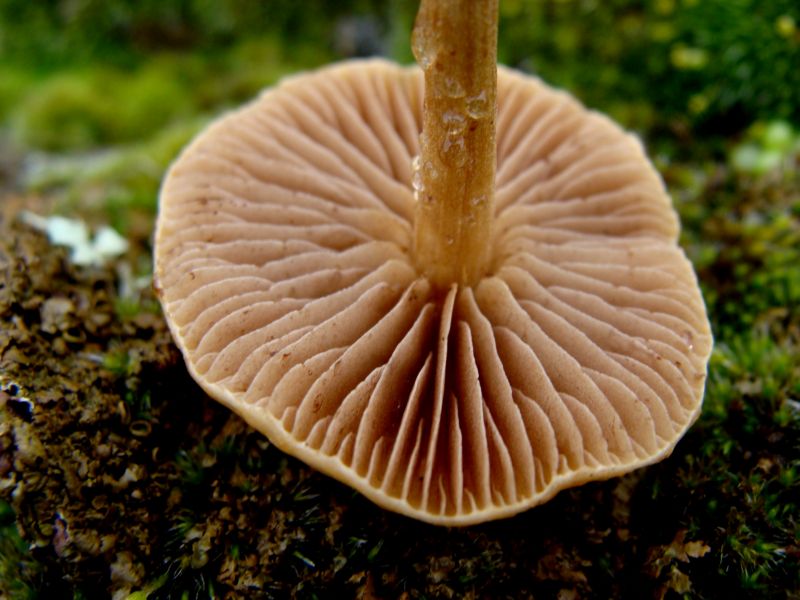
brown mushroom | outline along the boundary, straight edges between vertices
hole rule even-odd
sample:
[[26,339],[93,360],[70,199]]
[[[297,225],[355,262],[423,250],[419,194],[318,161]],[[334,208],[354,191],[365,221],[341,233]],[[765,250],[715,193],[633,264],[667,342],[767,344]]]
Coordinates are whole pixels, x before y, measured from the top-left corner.
[[[473,146],[496,148],[496,175],[492,160],[481,183],[456,198],[457,206],[443,209],[433,191],[442,178],[420,145],[425,95],[422,71],[375,60],[340,64],[283,81],[254,102],[212,124],[179,156],[163,185],[156,237],[156,277],[167,319],[193,376],[209,394],[231,408],[286,452],[357,489],[383,507],[435,524],[463,525],[511,515],[545,501],[565,487],[617,475],[664,458],[699,414],[711,341],[708,321],[693,269],[676,242],[679,225],[664,186],[636,139],[606,118],[535,79],[501,68],[497,74],[496,145],[492,104],[474,105],[494,97],[459,88],[442,101],[472,102],[472,112],[440,116],[439,157],[446,161],[474,141],[457,136],[490,120],[491,131]],[[420,242],[424,210],[436,210],[449,229],[431,242]],[[449,254],[445,260],[419,248],[428,243]],[[477,195],[487,176],[493,186]],[[446,176],[458,179],[459,162]],[[461,260],[468,251],[480,258]]]

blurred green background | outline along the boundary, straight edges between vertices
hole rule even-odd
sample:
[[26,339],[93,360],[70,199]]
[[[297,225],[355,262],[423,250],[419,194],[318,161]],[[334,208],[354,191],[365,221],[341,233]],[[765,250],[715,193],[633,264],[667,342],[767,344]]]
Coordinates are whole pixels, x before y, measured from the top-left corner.
[[[70,183],[73,193],[113,205],[154,206],[154,193],[163,168],[179,148],[211,115],[245,100],[286,73],[347,57],[379,54],[410,63],[409,34],[417,4],[407,0],[304,0],[0,0],[0,163],[0,176],[6,187],[39,190]],[[574,92],[586,103],[609,113],[627,126],[636,129],[667,155],[701,151],[725,153],[724,141],[740,135],[755,123],[776,123],[764,153],[754,144],[740,157],[745,168],[767,170],[796,140],[800,116],[800,4],[795,0],[501,0],[500,60]],[[691,135],[699,147],[684,142]]]
[[[800,598],[800,259],[800,2],[796,0],[501,0],[500,60],[573,92],[588,106],[604,111],[641,136],[669,188],[683,224],[681,242],[698,273],[716,338],[703,415],[670,460],[648,470],[641,485],[649,507],[660,520],[646,519],[630,530],[632,552],[672,591],[690,597],[683,579],[670,579],[679,567],[691,576],[698,597],[725,597]],[[139,249],[133,272],[145,278],[150,274],[149,243],[162,173],[181,147],[214,116],[247,100],[285,74],[354,56],[382,55],[410,63],[409,37],[417,4],[403,0],[0,0],[0,203],[13,196],[92,223],[109,222]],[[0,504],[0,582],[13,577],[25,544],[12,534],[14,516],[7,505]],[[710,545],[711,555],[688,566],[666,545],[677,529]],[[599,559],[592,564],[611,582],[615,572]]]
[[[0,4],[0,57],[4,71],[0,109],[4,117],[42,78],[61,70],[70,73],[44,91],[77,109],[83,100],[88,118],[66,130],[63,138],[40,131],[34,115],[27,115],[26,140],[53,148],[130,139],[164,123],[143,116],[156,100],[169,101],[160,117],[167,121],[177,112],[204,108],[248,94],[274,77],[284,63],[311,64],[354,55],[385,54],[401,61],[410,61],[407,38],[417,3],[406,0],[291,1],[287,0],[3,0]],[[662,115],[683,115],[721,131],[735,131],[757,118],[800,119],[800,5],[794,0],[501,0],[500,59],[504,63],[538,73],[554,83],[574,89],[591,102],[602,104],[633,100],[655,106]],[[121,105],[122,124],[105,121],[89,101],[90,91],[123,95],[122,91],[136,92]],[[114,80],[123,74],[136,76],[120,90]],[[43,102],[30,110],[43,112]],[[215,83],[212,72],[224,77]]]
[[[20,140],[51,151],[138,139],[178,117],[245,98],[286,70],[355,55],[384,54],[404,62],[411,60],[407,40],[417,3],[409,0],[309,0],[302,2],[287,0],[3,0],[0,5],[0,116]],[[597,106],[640,105],[658,112],[660,117],[681,117],[719,132],[737,131],[758,118],[800,120],[800,5],[794,0],[501,0],[500,61],[538,74],[557,85],[567,87]],[[115,116],[103,111],[106,103],[116,106]],[[54,104],[62,105],[47,121]]]

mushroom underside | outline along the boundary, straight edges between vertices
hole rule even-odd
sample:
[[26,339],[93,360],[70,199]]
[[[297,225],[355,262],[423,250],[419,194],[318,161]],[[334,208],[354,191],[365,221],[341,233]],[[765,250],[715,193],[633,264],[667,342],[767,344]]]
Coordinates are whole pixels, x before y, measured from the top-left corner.
[[180,155],[163,185],[156,239],[156,276],[167,318],[191,372],[207,392],[239,413],[285,451],[356,488],[382,506],[429,522],[459,525],[510,515],[542,502],[567,486],[620,474],[665,457],[699,413],[712,337],[694,271],[677,243],[678,222],[664,186],[636,139],[605,118],[539,81],[501,68],[498,73],[497,168],[491,266],[485,277],[473,287],[434,288],[421,274],[413,255],[414,159],[419,154],[422,84],[420,70],[378,61],[346,63],[286,80],[249,105],[214,123]]

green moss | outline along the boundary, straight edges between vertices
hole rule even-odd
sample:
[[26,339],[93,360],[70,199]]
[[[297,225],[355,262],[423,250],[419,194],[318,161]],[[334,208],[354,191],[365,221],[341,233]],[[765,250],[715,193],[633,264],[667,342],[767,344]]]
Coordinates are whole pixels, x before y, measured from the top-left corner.
[[36,78],[28,69],[18,65],[0,63],[0,123],[4,122],[13,108],[17,106]]
[[[800,73],[795,66],[800,60],[800,38],[797,34],[796,23],[800,21],[800,8],[794,0],[773,0],[769,2],[754,0],[705,0],[701,2],[652,3],[648,12],[648,36],[655,42],[650,46],[648,75],[653,87],[651,99],[667,110],[686,115],[698,124],[710,123],[719,129],[729,131],[745,126],[757,118],[800,120],[800,103],[795,90],[800,89]],[[667,34],[656,37],[656,33],[667,30]]]
[[783,167],[790,165],[795,154],[800,154],[800,132],[795,131],[788,122],[780,120],[774,120],[769,122],[757,122],[749,128],[743,140],[732,149],[729,161],[734,168],[740,173],[757,176],[763,176],[777,171]]
[[102,364],[103,368],[109,371],[117,377],[126,378],[135,374],[139,366],[136,360],[128,351],[123,348],[117,348],[111,350],[102,357]]
[[709,598],[746,593],[765,598],[783,598],[786,590],[800,590],[798,527],[800,520],[800,487],[796,478],[800,464],[800,407],[797,402],[800,385],[800,222],[797,218],[800,183],[795,169],[778,169],[758,177],[720,163],[700,169],[689,165],[671,164],[664,169],[685,224],[684,239],[699,271],[717,344],[711,358],[703,414],[669,461],[648,471],[641,493],[647,490],[659,522],[641,523],[650,539],[669,538],[676,525],[707,543],[713,560],[699,560],[678,568],[692,584],[690,597]]
[[673,164],[665,168],[665,175],[677,204],[684,225],[683,240],[698,270],[717,339],[725,340],[752,327],[763,327],[766,322],[796,323],[797,317],[792,309],[800,303],[800,177],[796,166],[799,154],[787,154],[786,165],[759,177],[720,164],[701,170],[685,164]]
[[[160,54],[133,68],[122,68],[101,64],[63,70],[24,87],[25,94],[13,92],[0,83],[0,120],[2,120],[4,97],[10,103],[19,101],[10,121],[12,135],[22,146],[53,152],[74,151],[146,140],[170,125],[185,122],[201,114],[252,98],[262,89],[286,73],[325,61],[330,55],[313,45],[299,52],[287,53],[275,38],[268,37],[257,41],[243,41],[225,52],[208,57],[190,54]],[[9,83],[17,83],[12,76]]]
[[126,142],[147,137],[179,116],[190,112],[192,108],[191,92],[174,79],[171,73],[156,63],[131,74],[104,68],[66,72],[45,80],[30,90],[16,112],[12,121],[18,141],[25,146],[51,151],[73,150]]
[[58,150],[69,148],[84,148],[98,143],[103,136],[111,110],[106,104],[99,90],[82,76],[64,75],[54,79],[47,80],[39,87],[32,89],[29,96],[20,106],[19,112],[15,116],[16,137],[21,144],[47,149]]
[[0,583],[0,592],[5,593],[10,600],[31,600],[37,597],[37,591],[41,586],[39,565],[28,552],[27,544],[22,540],[17,529],[14,511],[7,502],[0,500]]

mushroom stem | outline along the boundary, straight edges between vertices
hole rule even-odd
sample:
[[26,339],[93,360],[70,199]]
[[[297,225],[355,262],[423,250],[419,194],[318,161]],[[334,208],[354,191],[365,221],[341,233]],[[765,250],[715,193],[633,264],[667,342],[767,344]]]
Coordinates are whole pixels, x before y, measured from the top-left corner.
[[475,285],[486,272],[490,261],[490,246],[496,161],[496,120],[498,0],[422,0],[412,35],[413,52],[424,73],[425,86],[420,156],[415,160],[414,184],[416,200],[414,242],[414,257],[418,269],[439,289],[448,288],[454,283],[466,286]]

